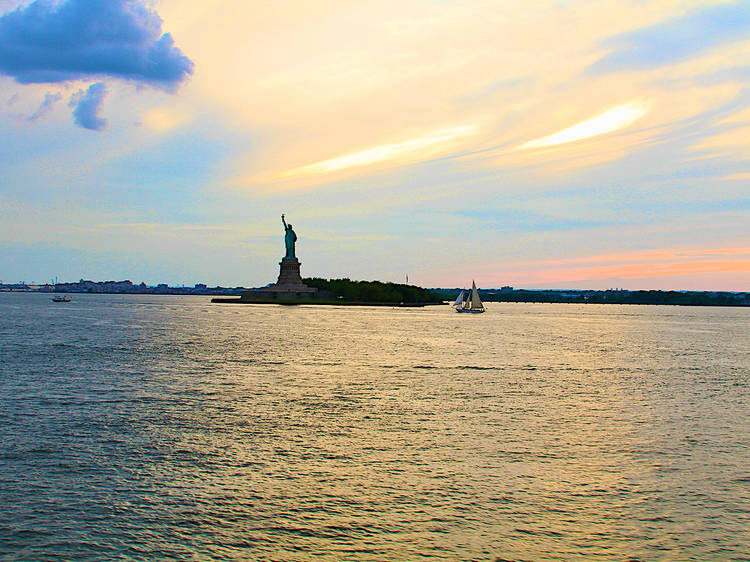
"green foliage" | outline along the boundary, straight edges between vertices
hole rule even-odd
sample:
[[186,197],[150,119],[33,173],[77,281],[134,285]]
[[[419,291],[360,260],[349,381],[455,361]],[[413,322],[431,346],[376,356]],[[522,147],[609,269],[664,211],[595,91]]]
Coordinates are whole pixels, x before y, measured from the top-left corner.
[[353,281],[347,278],[337,279],[305,278],[304,283],[321,291],[327,292],[332,298],[355,302],[392,303],[440,303],[442,300],[440,296],[430,290],[411,285],[391,283],[385,283],[378,281]]

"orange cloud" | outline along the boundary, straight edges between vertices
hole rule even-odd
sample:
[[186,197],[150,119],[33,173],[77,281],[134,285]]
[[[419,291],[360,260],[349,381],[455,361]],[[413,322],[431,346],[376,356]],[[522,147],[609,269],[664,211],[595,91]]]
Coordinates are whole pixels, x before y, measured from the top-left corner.
[[544,260],[535,263],[550,265],[556,264],[563,265],[574,263],[608,263],[612,262],[627,263],[655,263],[682,259],[686,256],[744,255],[750,255],[750,247],[734,248],[702,249],[692,250],[660,249],[637,252],[614,253],[591,256],[568,258],[556,260]]
[[658,264],[652,263],[645,263],[629,265],[597,266],[566,269],[542,270],[527,274],[523,281],[531,283],[548,283],[603,279],[628,279],[711,273],[730,273],[745,272],[750,273],[750,260],[724,261],[714,260],[712,261],[690,261]]
[[606,279],[641,279],[669,276],[726,273],[750,273],[750,247],[691,249],[659,249],[637,252],[629,252],[546,260],[520,261],[509,263],[500,271],[496,266],[489,265],[480,273],[484,279],[496,280],[503,284],[508,281],[519,284],[549,284]]

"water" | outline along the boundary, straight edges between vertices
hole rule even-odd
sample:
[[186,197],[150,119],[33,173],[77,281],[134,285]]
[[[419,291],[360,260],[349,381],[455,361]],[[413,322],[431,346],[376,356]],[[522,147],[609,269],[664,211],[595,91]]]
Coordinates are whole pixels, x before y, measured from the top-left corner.
[[211,305],[206,297],[74,295],[72,303],[56,304],[40,294],[0,294],[0,556],[7,559],[383,560],[543,560],[547,559],[748,560],[750,551],[750,309],[490,303],[486,315],[457,315],[445,307],[414,309]]

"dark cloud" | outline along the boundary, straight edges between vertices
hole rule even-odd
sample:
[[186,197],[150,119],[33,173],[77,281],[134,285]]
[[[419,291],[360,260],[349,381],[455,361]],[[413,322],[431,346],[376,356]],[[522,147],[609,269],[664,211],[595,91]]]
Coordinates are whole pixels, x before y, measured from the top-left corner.
[[139,0],[68,0],[63,2],[47,0],[38,0],[0,16],[0,73],[13,77],[18,83],[43,83],[111,77],[135,81],[171,91],[192,73],[193,63],[176,47],[170,33],[161,33],[162,19]]
[[747,1],[711,7],[631,32],[610,38],[603,44],[612,51],[589,67],[589,72],[594,74],[657,67],[690,58],[719,45],[750,37],[750,6]]
[[87,90],[81,90],[72,96],[69,105],[74,107],[73,112],[74,121],[81,127],[92,130],[100,131],[106,128],[107,123],[105,119],[101,118],[98,114],[107,92],[105,84],[100,81],[89,86]]
[[40,106],[33,114],[26,118],[27,121],[35,121],[51,110],[54,104],[62,99],[62,95],[58,93],[47,93],[44,100]]

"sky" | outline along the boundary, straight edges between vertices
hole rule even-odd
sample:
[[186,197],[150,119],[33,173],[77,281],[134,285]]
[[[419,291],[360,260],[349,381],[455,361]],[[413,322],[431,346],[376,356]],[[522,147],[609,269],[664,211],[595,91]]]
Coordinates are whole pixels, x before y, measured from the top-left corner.
[[492,287],[605,289],[750,290],[750,2],[659,0],[549,0],[269,1],[221,0],[0,0],[0,282],[94,279],[258,287],[275,280],[284,250],[282,212],[295,229],[303,275],[403,282],[429,287]]

